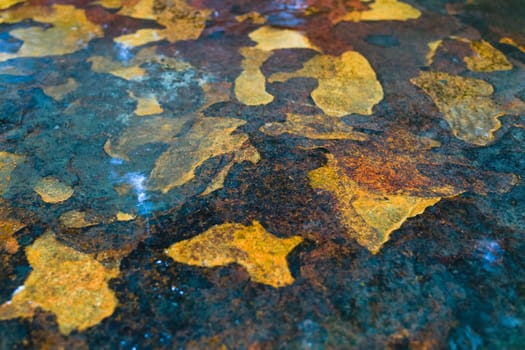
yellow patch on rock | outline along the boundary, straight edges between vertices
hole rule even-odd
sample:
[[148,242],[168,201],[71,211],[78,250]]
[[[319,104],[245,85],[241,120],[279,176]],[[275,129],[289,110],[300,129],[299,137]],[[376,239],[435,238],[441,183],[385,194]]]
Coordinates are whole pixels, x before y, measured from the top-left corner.
[[515,47],[522,52],[525,53],[525,45],[521,45],[511,38],[507,37],[503,37],[505,38],[501,38],[499,42],[505,44],[510,45]]
[[312,44],[306,35],[299,31],[288,29],[280,29],[267,26],[263,26],[249,34],[250,38],[258,44],[255,47],[256,49],[269,52],[280,49],[287,49],[298,48],[311,49],[315,51],[322,52],[319,48]]
[[469,70],[476,72],[489,72],[511,70],[513,67],[504,54],[495,48],[489,43],[483,40],[471,40],[459,37],[452,37],[455,39],[469,44],[474,53],[474,56],[468,56],[463,58]]
[[112,157],[129,161],[129,153],[141,146],[152,143],[170,143],[173,137],[181,132],[184,126],[191,118],[191,116],[178,118],[154,117],[144,120],[139,124],[128,128],[114,145],[111,141],[106,142],[104,149],[107,154]]
[[[232,134],[239,126],[244,125],[245,121],[232,118],[207,118],[197,121],[185,135],[178,137],[174,137],[169,148],[157,159],[149,178],[154,189],[165,193],[192,180],[195,176],[195,170],[207,160],[213,157],[230,154],[234,155],[233,162],[245,159],[242,153],[257,154],[251,150],[252,146],[248,144],[248,136],[242,133]],[[235,153],[240,153],[236,157]]]
[[501,124],[498,118],[505,112],[495,104],[491,97],[494,91],[492,85],[482,80],[471,78],[466,78],[441,72],[420,72],[419,76],[410,80],[413,84],[424,90],[432,99],[444,116],[456,137],[466,142],[481,146],[489,144],[494,138],[494,132],[500,128]]
[[107,9],[117,9],[121,7],[122,5],[122,0],[98,0],[94,2],[93,3],[101,6]]
[[429,66],[432,65],[433,61],[433,59],[438,49],[442,43],[444,41],[441,39],[439,40],[433,41],[429,43],[428,44],[429,51],[426,56],[427,65]]
[[255,147],[248,145],[244,145],[246,146],[234,152],[232,160],[227,164],[217,173],[208,186],[201,194],[203,196],[207,195],[217,190],[222,188],[224,186],[224,182],[232,166],[237,163],[241,163],[245,161],[248,161],[254,164],[260,160],[260,155]]
[[194,171],[207,160],[214,157],[223,156],[228,160],[226,165],[221,165],[202,194],[205,195],[223,187],[223,183],[231,166],[244,161],[259,162],[260,156],[256,149],[250,145],[247,135],[235,130],[246,121],[231,118],[213,117],[205,117],[202,112],[214,103],[229,100],[231,84],[222,82],[204,84],[203,89],[205,97],[201,108],[197,111],[173,118],[165,117],[154,117],[148,118],[127,129],[115,142],[107,141],[104,147],[105,152],[111,157],[130,161],[130,154],[138,148],[148,144],[162,143],[168,145],[168,149],[159,156],[151,173],[148,182],[150,189],[165,192],[186,183],[195,177]]
[[258,44],[254,47],[243,47],[239,51],[244,58],[242,64],[243,72],[236,78],[234,91],[237,99],[242,103],[248,105],[260,105],[267,104],[273,101],[274,97],[270,94],[266,92],[266,79],[261,71],[261,67],[272,55],[274,50],[282,49],[305,48],[321,52],[320,49],[313,45],[303,33],[298,31],[287,29],[279,29],[267,26],[263,26],[249,34],[250,38]]
[[158,114],[162,114],[163,110],[155,96],[151,94],[148,94],[144,96],[138,96],[140,97],[135,96],[132,92],[128,92],[131,98],[137,101],[137,106],[135,110],[135,114],[139,116],[146,116]]
[[11,178],[11,174],[16,167],[18,163],[24,159],[24,157],[14,154],[6,152],[0,151],[0,195],[2,195],[4,191],[8,188]]
[[8,8],[21,3],[25,2],[27,0],[1,0],[0,3],[0,10],[8,9]]
[[350,140],[363,141],[368,139],[366,134],[354,131],[352,127],[341,121],[340,118],[321,115],[298,115],[288,113],[285,123],[267,123],[259,129],[260,131],[271,136],[276,136],[284,134],[296,135],[316,140]]
[[155,20],[166,29],[143,29],[135,33],[115,38],[115,41],[129,46],[140,46],[148,43],[166,39],[172,43],[183,40],[193,40],[198,39],[205,27],[206,21],[211,13],[211,10],[194,8],[184,0],[163,1],[147,0],[123,0],[123,6],[119,13],[121,15],[141,19]]
[[245,268],[254,282],[270,285],[276,288],[292,284],[294,280],[289,270],[286,257],[303,239],[298,236],[286,238],[278,238],[267,232],[259,222],[254,221],[251,227],[236,223],[227,223],[210,228],[205,232],[191,239],[175,243],[164,252],[177,262],[190,265],[206,267],[224,266],[233,263],[237,263]]
[[75,330],[82,331],[99,323],[113,313],[117,305],[117,299],[108,286],[108,281],[118,275],[118,269],[108,269],[89,255],[81,253],[58,242],[50,231],[41,236],[32,245],[26,248],[26,254],[32,270],[22,287],[14,292],[11,300],[0,306],[0,320],[6,320],[21,317],[32,317],[36,308],[41,308],[56,315],[60,333],[67,335]]
[[147,72],[137,64],[126,66],[122,62],[114,61],[110,57],[97,56],[93,56],[87,60],[92,64],[91,68],[94,72],[101,73],[108,73],[126,80],[135,80],[135,81],[143,79]]
[[12,219],[8,217],[5,208],[0,207],[0,252],[3,250],[7,251],[8,254],[14,254],[18,251],[19,247],[17,240],[12,236],[19,231],[26,226],[26,225],[17,220]]
[[388,241],[392,232],[400,228],[407,219],[422,213],[428,207],[433,205],[439,201],[441,197],[419,197],[399,194],[375,193],[361,187],[343,172],[339,166],[338,161],[329,153],[328,162],[325,166],[312,171],[308,174],[311,186],[315,189],[330,192],[335,198],[340,216],[341,223],[347,228],[351,237],[356,239],[358,243],[374,254],[378,253],[384,243]]
[[[359,22],[362,21],[406,21],[412,19],[416,19],[421,16],[421,12],[417,9],[406,3],[396,0],[376,0],[372,3],[368,4],[369,9],[361,11],[352,11],[340,18],[336,18],[334,22],[347,21]],[[367,4],[370,1],[360,1]]]
[[92,64],[91,69],[96,72],[103,73],[108,73],[126,80],[141,81],[146,75],[146,70],[140,67],[142,65],[155,63],[160,65],[165,69],[177,71],[183,71],[193,68],[190,64],[176,58],[170,57],[157,53],[157,46],[151,46],[140,50],[136,55],[127,62],[115,61],[109,57],[103,56],[93,56],[86,60]]
[[76,90],[78,86],[78,84],[74,78],[68,78],[67,82],[63,84],[52,86],[46,86],[42,88],[45,94],[51,97],[57,101],[61,101],[67,94]]
[[260,68],[265,61],[273,54],[273,53],[264,51],[251,47],[246,47],[239,50],[244,57],[242,64],[243,72],[235,79],[235,86],[234,90],[236,98],[242,103],[246,105],[260,105],[267,104],[273,101],[274,97],[270,94],[266,92],[266,79]]
[[136,32],[131,34],[122,35],[114,39],[115,42],[122,45],[132,47],[136,47],[163,40],[167,37],[165,36],[164,30],[152,29],[141,29]]
[[354,113],[366,115],[372,114],[372,108],[383,99],[383,89],[376,76],[375,72],[367,60],[360,53],[353,51],[348,51],[339,56],[319,55],[306,62],[303,68],[295,72],[285,73],[276,73],[269,77],[269,82],[283,82],[295,77],[310,77],[318,80],[319,85],[311,94],[315,103],[326,115],[340,117]]
[[[484,40],[473,40],[458,36],[452,36],[448,38],[470,45],[473,55],[462,58],[470,71],[479,72],[489,72],[511,70],[513,67],[504,54],[489,43]],[[428,44],[429,47],[429,51],[426,56],[428,65],[431,65],[436,52],[444,40],[438,40]]]
[[102,222],[101,218],[97,217],[96,215],[92,215],[82,211],[75,210],[71,210],[64,213],[59,217],[59,221],[64,227],[69,228],[83,228],[92,226],[100,224]]
[[131,221],[135,219],[137,217],[134,215],[130,214],[119,211],[118,213],[117,211],[116,217],[117,221]]
[[8,11],[2,14],[2,18],[0,23],[15,23],[25,19],[30,19],[37,23],[51,24],[51,28],[44,28],[37,26],[15,29],[8,33],[12,36],[23,41],[23,44],[16,53],[0,53],[0,62],[15,58],[28,57],[39,57],[70,54],[86,47],[91,39],[98,37],[103,37],[103,31],[101,26],[91,23],[87,18],[84,10],[75,8],[74,6],[56,4],[51,7],[51,11],[42,7],[34,6],[24,6],[15,8],[12,12]]
[[72,188],[66,185],[56,178],[54,177],[47,177],[39,180],[35,186],[34,189],[41,197],[44,202],[49,203],[59,203],[67,200],[73,195],[74,191]]
[[[168,144],[169,148],[159,156],[150,174],[149,181],[151,188],[165,193],[190,181],[195,177],[195,170],[207,160],[217,156],[231,156],[230,162],[216,174],[203,194],[207,194],[222,187],[228,171],[233,164],[242,162],[246,160],[256,163],[260,157],[256,149],[250,145],[246,134],[242,133],[231,134],[246,121],[230,118],[204,118],[190,114],[180,118],[155,117],[147,120],[137,126],[130,128],[119,138],[114,146],[108,141],[105,146],[106,153],[112,157],[129,161],[129,153],[141,146],[151,143],[161,143]],[[193,125],[184,135],[177,136],[188,122],[196,119]]]
[[255,11],[244,14],[236,16],[235,19],[239,22],[243,22],[249,20],[253,23],[256,24],[262,24],[266,23],[266,19],[265,16],[261,15],[261,14]]

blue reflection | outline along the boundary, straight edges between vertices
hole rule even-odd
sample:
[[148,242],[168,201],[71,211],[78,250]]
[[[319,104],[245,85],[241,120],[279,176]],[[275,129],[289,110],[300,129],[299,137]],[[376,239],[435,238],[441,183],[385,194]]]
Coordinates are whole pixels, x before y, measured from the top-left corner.
[[116,42],[115,46],[117,53],[118,60],[123,62],[125,63],[129,61],[129,60],[133,58],[133,54],[130,50],[130,46],[124,45]]
[[477,256],[481,259],[483,268],[488,271],[493,272],[497,266],[501,265],[503,261],[504,250],[503,250],[498,242],[493,240],[481,240],[476,243],[475,248],[475,252]]

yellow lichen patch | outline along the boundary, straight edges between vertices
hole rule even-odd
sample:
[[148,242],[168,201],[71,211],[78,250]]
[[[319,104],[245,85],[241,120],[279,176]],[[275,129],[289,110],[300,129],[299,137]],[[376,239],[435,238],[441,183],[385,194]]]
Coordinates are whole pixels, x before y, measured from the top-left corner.
[[91,69],[96,72],[101,73],[108,73],[126,80],[140,80],[144,78],[146,71],[137,64],[126,66],[122,62],[114,61],[110,57],[94,56],[87,60],[92,64]]
[[[174,188],[182,185],[192,180],[195,176],[195,170],[207,160],[217,156],[232,154],[233,155],[238,152],[242,153],[248,141],[248,136],[242,133],[232,134],[236,129],[245,123],[245,121],[231,118],[205,118],[196,122],[192,127],[185,135],[178,137],[174,137],[170,143],[170,147],[156,160],[155,166],[150,175],[150,181],[154,190],[159,190],[165,193]],[[245,159],[241,155],[239,159]]]
[[367,60],[360,53],[353,51],[348,51],[339,56],[319,55],[306,62],[303,69],[289,73],[276,73],[269,77],[269,82],[283,82],[296,77],[308,77],[317,79],[319,85],[311,94],[315,103],[326,115],[341,117],[353,113],[368,115],[372,114],[372,108],[383,99],[383,90],[376,76],[375,72]]
[[267,104],[273,101],[274,97],[270,94],[266,92],[266,80],[260,69],[262,65],[272,54],[272,53],[253,48],[254,47],[246,47],[239,50],[244,57],[242,64],[243,72],[235,79],[235,86],[234,90],[236,98],[242,103],[246,105],[260,105]]
[[266,51],[272,51],[280,49],[302,48],[315,50],[316,51],[321,52],[321,50],[311,43],[309,39],[301,32],[295,30],[285,29],[281,29],[265,26],[254,31],[249,34],[250,39],[251,39],[257,43],[255,49]]
[[119,211],[118,213],[117,211],[116,217],[117,221],[131,221],[135,219],[137,217],[134,215],[130,214]]
[[272,55],[274,50],[282,49],[305,48],[320,51],[317,47],[313,45],[303,33],[298,31],[287,29],[280,29],[264,26],[249,34],[250,38],[258,44],[254,47],[243,47],[239,51],[244,58],[242,64],[243,72],[236,78],[234,91],[236,98],[242,103],[248,105],[260,105],[267,104],[273,101],[274,97],[270,94],[266,92],[266,79],[261,71],[261,67]]
[[[391,233],[400,228],[407,219],[423,213],[427,207],[432,206],[440,201],[441,197],[425,198],[420,198],[411,196],[393,195],[380,195],[367,192],[360,192],[357,198],[352,204],[356,212],[364,221],[367,225],[376,231],[366,238],[362,230],[358,240],[361,245],[366,246],[371,252],[377,252],[380,248],[389,238]],[[354,230],[359,229],[356,226]]]
[[124,63],[120,61],[115,61],[109,57],[101,56],[91,56],[88,60],[92,65],[92,70],[101,73],[108,73],[127,80],[142,80],[146,74],[146,70],[140,67],[142,65],[155,63],[161,65],[165,69],[180,71],[184,71],[193,67],[191,65],[179,59],[165,56],[157,53],[157,46],[151,46],[140,50],[134,57]]
[[[247,135],[243,133],[232,133],[246,121],[230,118],[205,118],[199,115],[190,114],[177,118],[154,117],[128,129],[117,141],[114,146],[109,140],[103,149],[109,156],[130,161],[129,154],[139,147],[151,143],[161,143],[168,144],[169,148],[159,156],[150,175],[150,185],[152,189],[161,191],[165,193],[174,188],[182,185],[194,178],[196,169],[208,159],[219,156],[226,156],[231,157],[230,162],[215,175],[205,193],[209,193],[222,187],[225,176],[232,165],[246,160],[256,163],[259,159],[259,155],[256,149],[249,144]],[[194,121],[193,125],[185,134],[178,136],[189,121]]]
[[109,73],[120,78],[131,81],[138,81],[143,79],[146,74],[145,70],[137,66],[130,66],[132,67],[127,67],[119,69],[114,70],[110,72]]
[[216,190],[220,189],[224,186],[224,182],[232,166],[237,163],[241,163],[245,161],[248,161],[254,164],[260,160],[260,155],[255,147],[248,144],[234,152],[233,159],[225,166],[224,166],[212,180],[206,189],[200,194],[203,196],[210,194]]
[[245,268],[254,282],[270,285],[276,288],[292,284],[294,280],[290,273],[287,262],[286,257],[303,239],[298,236],[280,239],[267,232],[259,222],[254,221],[251,227],[235,223],[227,223],[213,227],[200,235],[188,240],[176,243],[165,251],[175,261],[186,264],[205,267],[225,266],[233,263],[237,263]]
[[441,72],[420,72],[420,76],[410,79],[412,83],[425,91],[432,99],[444,116],[455,136],[466,142],[481,146],[486,145],[494,139],[493,133],[500,128],[501,124],[498,118],[505,113],[499,108],[491,98],[493,91],[492,85],[482,80],[452,75]]
[[26,225],[16,220],[9,218],[4,208],[0,208],[0,252],[3,250],[10,254],[14,254],[18,251],[19,247],[17,240],[13,236],[14,234],[26,226]]
[[143,121],[139,124],[132,127],[128,128],[115,144],[109,141],[105,144],[104,149],[109,156],[129,161],[129,153],[141,146],[152,143],[170,143],[173,137],[181,132],[185,124],[195,116],[189,114],[188,116],[177,118],[154,117]]
[[54,177],[47,177],[39,180],[35,186],[34,189],[41,197],[44,202],[49,203],[59,203],[64,201],[68,199],[73,195],[74,191],[72,188],[66,185],[59,180]]
[[441,197],[418,197],[410,195],[383,193],[374,193],[360,186],[344,173],[337,161],[332,155],[328,155],[328,163],[324,166],[309,173],[310,184],[313,188],[331,193],[335,198],[340,216],[341,223],[347,228],[350,236],[356,239],[359,244],[374,254],[378,252],[384,243],[388,241],[391,233],[400,228],[406,219],[422,213],[427,207],[433,205],[439,201]]
[[32,270],[23,286],[16,290],[10,301],[0,306],[0,321],[20,317],[32,317],[35,309],[39,307],[56,315],[60,332],[66,335],[75,330],[82,331],[97,324],[112,314],[117,305],[117,300],[113,293],[108,287],[108,281],[119,273],[116,269],[109,270],[91,256],[79,252],[58,242],[51,232],[47,232],[26,249],[26,254]]
[[212,105],[216,103],[228,101],[230,100],[231,88],[231,83],[227,82],[208,82],[202,86],[205,97],[205,102],[201,108],[202,111]]
[[61,101],[67,94],[76,90],[78,86],[78,84],[75,79],[71,78],[68,78],[67,82],[63,84],[52,86],[47,86],[43,87],[43,90],[45,94],[49,96],[58,101]]
[[132,47],[136,47],[144,45],[150,43],[160,41],[166,38],[165,30],[151,29],[141,29],[134,33],[123,35],[115,38],[114,41],[119,44],[126,46]]
[[235,19],[239,22],[243,22],[249,20],[253,23],[256,24],[263,24],[267,21],[266,20],[265,16],[264,16],[259,13],[254,11],[255,12],[250,12],[245,14],[236,16]]
[[129,16],[134,18],[154,20],[166,28],[155,30],[147,29],[141,30],[135,34],[131,34],[116,38],[115,41],[131,46],[140,46],[149,43],[165,39],[172,43],[183,40],[194,40],[198,38],[205,27],[205,23],[212,10],[195,8],[191,6],[184,0],[163,1],[147,0],[124,0],[122,9],[119,12],[120,15]]
[[[397,0],[376,0],[372,3],[368,4],[369,9],[361,11],[352,11],[341,18],[336,18],[334,22],[345,21],[352,21],[356,22],[363,21],[404,21],[412,19],[416,19],[421,16],[421,12],[410,5]],[[360,1],[364,3],[368,3],[368,1]]]
[[92,3],[95,4],[96,4],[108,9],[117,9],[121,7],[122,5],[122,0],[99,0]]
[[352,140],[363,141],[367,139],[367,135],[359,132],[354,131],[352,127],[341,121],[340,118],[321,115],[302,115],[288,114],[285,123],[267,123],[259,129],[267,135],[276,136],[287,133],[291,135],[295,135],[318,140]]
[[0,10],[3,10],[18,4],[25,2],[27,0],[1,0],[0,3]]
[[89,214],[85,212],[76,210],[71,210],[62,214],[59,218],[60,223],[67,228],[82,228],[97,225],[101,223],[102,219],[95,215]]
[[489,72],[511,70],[513,66],[502,52],[493,47],[491,44],[483,40],[473,40],[457,37],[452,37],[455,39],[464,42],[468,42],[474,53],[473,56],[464,57],[464,60],[469,70],[477,72]]
[[163,112],[163,110],[155,96],[151,94],[148,94],[144,96],[138,96],[140,97],[135,96],[131,91],[129,94],[131,98],[137,101],[137,106],[135,110],[135,114],[139,116],[145,116],[159,114]]
[[16,167],[19,162],[23,160],[23,157],[18,155],[6,152],[0,151],[0,195],[6,190],[9,185],[11,178],[11,174]]
[[511,38],[507,37],[503,37],[505,38],[501,38],[499,42],[503,44],[505,44],[510,45],[515,47],[522,52],[525,53],[525,45],[521,45]]
[[441,44],[442,44],[443,40],[438,40],[428,43],[429,51],[426,56],[427,65],[429,66],[432,65],[433,61],[433,59],[437,51]]
[[28,57],[41,57],[45,56],[70,54],[86,47],[89,41],[94,38],[103,36],[103,31],[101,26],[92,23],[86,18],[85,11],[69,5],[60,5],[54,4],[51,12],[40,11],[41,7],[24,6],[16,9],[17,11],[11,16],[7,13],[2,20],[7,23],[15,22],[25,19],[31,19],[36,22],[53,25],[49,28],[44,28],[38,26],[16,29],[9,32],[10,35],[23,41],[21,48],[15,53],[0,53],[0,62],[13,58]]

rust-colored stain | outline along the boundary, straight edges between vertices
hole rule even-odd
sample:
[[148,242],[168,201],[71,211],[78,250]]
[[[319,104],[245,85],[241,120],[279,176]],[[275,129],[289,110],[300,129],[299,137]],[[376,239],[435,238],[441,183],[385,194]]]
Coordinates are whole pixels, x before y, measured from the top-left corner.
[[[340,220],[348,230],[349,235],[357,240],[359,244],[365,247],[372,253],[377,253],[388,239],[391,233],[400,228],[406,219],[422,213],[428,207],[433,205],[439,201],[441,197],[419,197],[397,193],[393,191],[373,191],[361,186],[345,173],[334,156],[329,155],[327,165],[309,172],[310,185],[315,189],[329,192],[334,196],[340,213]],[[372,178],[380,185],[382,178]]]
[[108,270],[100,263],[88,255],[80,253],[59,243],[51,232],[47,232],[26,249],[26,253],[33,270],[23,285],[15,291],[10,301],[0,305],[0,321],[20,317],[32,317],[36,308],[39,307],[56,315],[60,332],[66,335],[75,330],[81,331],[93,326],[112,314],[117,304],[117,299],[107,285],[109,280],[117,276],[118,270]]
[[227,223],[213,227],[192,239],[176,243],[167,249],[166,253],[175,261],[191,265],[207,267],[225,266],[233,263],[237,263],[245,268],[254,282],[262,283],[275,287],[282,287],[293,283],[293,278],[289,271],[286,257],[303,239],[298,236],[286,238],[278,238],[267,232],[259,222],[255,221],[250,226],[234,223]]

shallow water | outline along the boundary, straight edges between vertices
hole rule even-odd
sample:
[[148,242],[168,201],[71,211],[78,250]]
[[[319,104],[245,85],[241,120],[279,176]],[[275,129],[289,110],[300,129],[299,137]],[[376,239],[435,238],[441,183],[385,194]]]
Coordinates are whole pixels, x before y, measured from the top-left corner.
[[524,6],[517,0],[495,1],[392,0],[354,1],[77,0],[0,0],[0,349],[106,349],[519,349],[525,345],[525,185],[525,41]]

